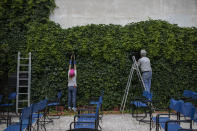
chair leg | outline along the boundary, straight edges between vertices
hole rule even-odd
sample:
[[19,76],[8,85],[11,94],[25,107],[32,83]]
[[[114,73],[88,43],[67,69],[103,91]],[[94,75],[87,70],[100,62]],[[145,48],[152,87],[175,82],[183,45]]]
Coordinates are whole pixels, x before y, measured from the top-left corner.
[[151,131],[152,125],[152,111],[150,109],[150,131]]

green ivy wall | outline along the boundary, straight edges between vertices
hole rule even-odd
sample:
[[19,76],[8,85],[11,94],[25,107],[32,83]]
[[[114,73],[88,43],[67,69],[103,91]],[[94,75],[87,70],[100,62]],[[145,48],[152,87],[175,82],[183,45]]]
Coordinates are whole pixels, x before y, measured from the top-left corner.
[[[32,52],[32,101],[42,99],[47,96],[48,98],[55,95],[58,90],[63,90],[63,102],[67,103],[67,74],[69,57],[72,51],[76,52],[78,76],[77,80],[78,84],[77,101],[78,106],[86,105],[91,98],[95,96],[99,96],[101,91],[104,90],[104,109],[107,110],[120,106],[122,98],[126,86],[129,73],[132,63],[129,59],[130,51],[138,51],[143,48],[147,50],[148,56],[151,60],[153,70],[152,89],[154,94],[154,98],[159,99],[162,106],[167,106],[168,99],[172,97],[176,98],[180,96],[185,88],[186,89],[197,91],[197,28],[185,28],[170,24],[168,22],[159,20],[151,20],[128,24],[124,26],[116,25],[93,25],[81,26],[65,29],[61,29],[61,27],[48,19],[50,12],[54,9],[55,5],[53,0],[42,0],[32,1],[27,3],[22,0],[16,0],[21,4],[11,3],[8,5],[5,0],[3,6],[1,3],[0,10],[1,25],[0,36],[0,51],[1,63],[0,70],[1,80],[11,73],[16,71],[16,54],[19,49],[22,53]],[[128,104],[132,96],[138,96],[142,94],[142,89],[136,75],[133,77],[131,89],[129,93]],[[26,13],[21,16],[23,19],[17,17],[20,11]],[[11,7],[13,11],[13,15],[8,12]],[[37,12],[31,15],[32,11]]]

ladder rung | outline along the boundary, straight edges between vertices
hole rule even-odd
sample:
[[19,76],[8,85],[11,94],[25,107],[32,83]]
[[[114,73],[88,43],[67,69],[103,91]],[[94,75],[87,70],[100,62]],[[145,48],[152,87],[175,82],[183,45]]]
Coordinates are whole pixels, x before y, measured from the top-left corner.
[[28,66],[28,64],[20,64],[20,66]]
[[19,80],[28,80],[28,78],[19,78]]
[[30,59],[28,58],[19,58],[22,59]]
[[28,100],[20,100],[17,102],[28,102]]
[[18,73],[28,73],[28,71],[21,71]]
[[22,108],[16,108],[19,109],[24,109]]
[[24,88],[25,87],[29,87],[25,85],[21,86],[18,87]]
[[20,96],[20,94],[23,95],[27,95],[29,93],[18,93]]

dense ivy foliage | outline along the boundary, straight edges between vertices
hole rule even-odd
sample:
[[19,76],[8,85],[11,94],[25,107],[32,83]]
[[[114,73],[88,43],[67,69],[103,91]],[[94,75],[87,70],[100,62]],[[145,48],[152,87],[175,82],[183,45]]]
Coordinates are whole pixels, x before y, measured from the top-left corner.
[[[15,72],[16,66],[16,55],[16,51],[21,50],[23,53],[32,52],[33,57],[32,64],[32,100],[41,99],[47,96],[48,97],[54,96],[58,90],[63,90],[63,101],[67,102],[67,79],[68,63],[71,51],[75,51],[77,56],[78,83],[77,104],[80,106],[87,104],[91,97],[100,95],[101,90],[104,90],[104,109],[111,109],[120,106],[121,101],[123,96],[132,62],[128,59],[131,51],[138,51],[143,48],[147,50],[148,56],[151,60],[153,70],[152,89],[155,98],[160,99],[160,104],[166,107],[167,103],[165,101],[172,97],[176,98],[180,95],[184,89],[188,89],[196,91],[197,71],[197,28],[183,28],[176,25],[172,25],[165,21],[155,20],[151,20],[135,23],[131,23],[125,26],[115,25],[94,25],[94,24],[63,29],[58,25],[48,20],[48,16],[51,10],[55,7],[53,0],[38,0],[38,3],[33,1],[20,8],[14,7],[14,12],[23,11],[24,21],[20,21],[21,19],[14,18],[12,22],[8,23],[4,20],[0,21],[7,27],[3,32],[1,29],[1,44],[0,48],[1,66],[1,74]],[[136,75],[132,81],[132,85],[129,94],[129,100],[133,95],[138,96],[142,93],[142,89]],[[26,19],[28,12],[30,13],[36,8],[36,12],[42,11],[36,18],[32,17]],[[14,30],[10,30],[9,24],[15,26]],[[7,8],[1,5],[6,15]],[[24,49],[20,49],[21,45],[23,45]],[[6,64],[7,69],[3,68]],[[21,2],[24,0],[16,0]],[[24,11],[27,7],[28,11]],[[39,7],[37,6],[39,2]]]
[[13,72],[15,72],[16,67],[16,63],[17,51],[23,51],[26,47],[26,39],[28,28],[28,26],[30,26],[32,22],[46,23],[49,19],[50,12],[55,8],[55,5],[54,0],[1,0],[0,3],[0,56],[0,60],[1,58],[0,65],[0,80],[1,88],[4,88],[0,91],[1,93],[5,92],[9,93],[9,89],[7,88],[7,84],[8,76]]

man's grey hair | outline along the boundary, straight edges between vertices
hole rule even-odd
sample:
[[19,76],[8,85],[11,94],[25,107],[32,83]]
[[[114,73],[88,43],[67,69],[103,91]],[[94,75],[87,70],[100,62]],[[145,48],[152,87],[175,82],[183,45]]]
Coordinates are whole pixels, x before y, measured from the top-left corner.
[[147,54],[146,50],[142,49],[140,52],[141,57],[142,56],[146,56],[146,52]]

